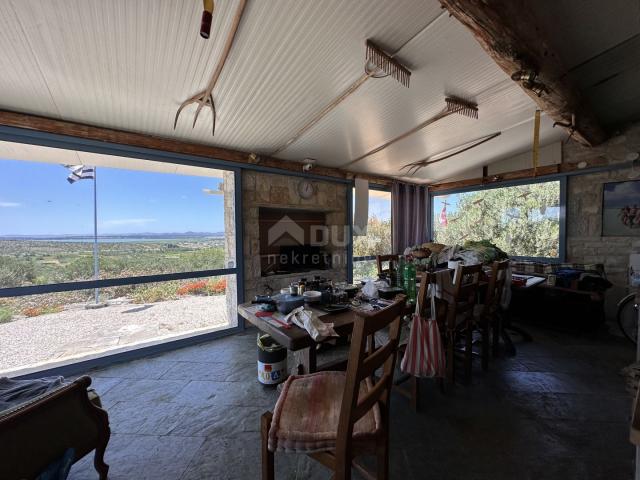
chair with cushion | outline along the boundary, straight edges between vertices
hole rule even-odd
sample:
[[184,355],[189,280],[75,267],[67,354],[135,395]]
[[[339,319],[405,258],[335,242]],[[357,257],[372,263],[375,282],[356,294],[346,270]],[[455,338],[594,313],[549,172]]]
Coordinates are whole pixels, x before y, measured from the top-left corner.
[[[333,471],[335,480],[351,480],[352,463],[355,458],[363,454],[374,454],[377,459],[377,474],[374,478],[358,464],[353,464],[359,471],[371,478],[383,480],[388,478],[389,410],[389,398],[392,384],[400,331],[401,316],[405,305],[405,296],[400,296],[391,306],[372,313],[356,311],[349,356],[346,372],[328,371],[306,375],[289,377],[285,383],[274,410],[263,415],[261,421],[262,445],[262,480],[274,480],[274,452],[303,453],[318,461]],[[377,348],[367,348],[367,339],[386,326],[390,327],[388,341]]]

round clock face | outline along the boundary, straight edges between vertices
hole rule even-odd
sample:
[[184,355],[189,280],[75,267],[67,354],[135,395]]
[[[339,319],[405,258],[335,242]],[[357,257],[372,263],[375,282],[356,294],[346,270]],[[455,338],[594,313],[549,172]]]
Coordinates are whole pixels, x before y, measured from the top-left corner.
[[298,188],[298,192],[301,197],[305,199],[309,199],[310,198],[314,195],[315,191],[314,186],[312,182],[307,180],[304,180],[299,183]]

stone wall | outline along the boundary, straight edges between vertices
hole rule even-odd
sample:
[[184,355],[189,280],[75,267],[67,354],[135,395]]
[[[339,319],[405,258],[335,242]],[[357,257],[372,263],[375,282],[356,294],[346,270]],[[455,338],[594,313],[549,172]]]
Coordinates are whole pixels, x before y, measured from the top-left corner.
[[[346,185],[321,181],[313,181],[315,193],[311,199],[302,199],[298,193],[299,177],[243,170],[242,176],[243,194],[244,275],[245,301],[250,301],[255,295],[264,293],[265,285],[269,285],[276,292],[302,277],[310,278],[314,275],[321,275],[337,281],[345,281],[347,273],[346,268],[346,247],[342,246],[345,240],[343,233],[347,222],[346,211]],[[311,210],[326,212],[326,225],[338,235],[336,244],[332,242],[326,249],[334,258],[333,269],[285,275],[262,276],[261,271],[258,214],[259,207],[285,208]],[[336,258],[341,260],[336,262]]]
[[[604,263],[606,272],[610,281],[622,287],[627,284],[626,275],[629,254],[640,247],[640,237],[622,237],[602,236],[602,199],[604,183],[630,180],[631,167],[597,173],[572,176],[568,177],[567,206],[567,260],[571,262]],[[640,151],[640,124],[636,124],[602,145],[594,148],[585,148],[573,141],[564,146],[563,163],[575,163],[601,158],[613,165],[625,162],[625,158],[628,153]]]

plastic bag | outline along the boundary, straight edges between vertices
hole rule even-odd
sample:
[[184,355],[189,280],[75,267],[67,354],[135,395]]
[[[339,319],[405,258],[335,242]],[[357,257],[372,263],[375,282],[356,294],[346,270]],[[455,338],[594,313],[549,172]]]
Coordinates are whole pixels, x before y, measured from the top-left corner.
[[333,328],[333,323],[326,323],[319,319],[312,311],[306,310],[302,306],[295,309],[284,318],[287,323],[293,323],[307,331],[315,342],[319,342],[329,337],[335,337],[339,336]]
[[380,288],[388,287],[389,286],[387,282],[383,280],[368,280],[362,288],[362,292],[364,296],[370,299],[375,299],[379,297],[378,290]]

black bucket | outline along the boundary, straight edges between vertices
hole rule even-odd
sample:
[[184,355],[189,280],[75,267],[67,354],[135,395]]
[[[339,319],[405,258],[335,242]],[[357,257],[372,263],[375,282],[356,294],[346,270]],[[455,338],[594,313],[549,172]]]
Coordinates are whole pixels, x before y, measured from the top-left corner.
[[258,370],[258,381],[265,385],[275,385],[281,383],[286,378],[287,372],[287,350],[276,342],[269,334],[258,334],[257,340],[258,354],[258,360],[257,364]]

